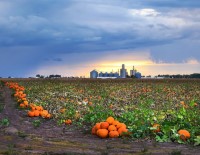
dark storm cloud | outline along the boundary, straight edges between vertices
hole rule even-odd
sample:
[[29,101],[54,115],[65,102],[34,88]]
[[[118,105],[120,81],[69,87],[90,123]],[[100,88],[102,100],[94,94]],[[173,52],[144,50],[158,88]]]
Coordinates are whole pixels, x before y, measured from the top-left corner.
[[[152,59],[156,62],[162,61],[169,62],[184,61],[189,57],[194,57],[200,61],[200,58],[198,53],[200,36],[200,1],[196,0],[143,0],[139,1],[127,0],[128,1],[120,0],[57,0],[42,0],[38,1],[32,0],[18,0],[8,1],[0,0],[0,51],[2,57],[6,56],[6,50],[16,54],[16,57],[23,58],[27,60],[29,66],[35,68],[43,63],[47,59],[57,62],[63,61],[57,55],[61,54],[80,53],[92,52],[97,53],[105,51],[111,51],[123,49],[149,49],[152,55]],[[24,47],[31,57],[24,58],[21,50],[24,50]],[[19,65],[10,65],[10,69],[14,70]],[[23,74],[28,68],[23,67]],[[184,39],[184,49],[181,45]],[[27,66],[21,60],[22,66]],[[192,48],[188,45],[191,40]],[[179,53],[183,50],[183,54]],[[2,67],[2,60],[0,65]]]
[[[185,32],[188,26],[183,24],[179,27],[176,27],[176,23],[172,24],[169,22],[176,22],[177,19],[172,15],[164,14],[155,10],[134,10],[136,9],[126,8],[135,4],[131,1],[127,1],[126,4],[119,0],[106,2],[101,0],[96,1],[86,0],[85,2],[76,0],[74,1],[67,1],[61,0],[57,2],[52,0],[48,1],[47,0],[41,1],[30,1],[21,0],[10,2],[10,9],[7,13],[7,16],[2,16],[0,23],[0,29],[1,33],[0,42],[0,46],[36,45],[45,46],[53,45],[55,48],[61,44],[66,44],[65,51],[75,50],[80,52],[83,50],[89,50],[87,44],[88,43],[92,44],[98,48],[102,49],[106,48],[111,49],[110,45],[119,45],[112,48],[132,48],[144,46],[151,44],[153,45],[175,39],[185,37]],[[159,1],[143,1],[137,4],[143,6],[148,5],[158,7],[169,3],[178,4],[175,6],[178,6],[179,1],[163,1],[163,4]],[[182,23],[187,22],[188,19],[184,19],[184,13],[178,20],[183,20]],[[157,14],[162,14],[158,16]]]

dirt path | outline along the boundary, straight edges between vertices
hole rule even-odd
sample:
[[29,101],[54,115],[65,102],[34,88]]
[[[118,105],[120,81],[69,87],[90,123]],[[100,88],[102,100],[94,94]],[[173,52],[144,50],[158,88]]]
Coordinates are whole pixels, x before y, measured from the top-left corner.
[[2,87],[4,88],[0,88],[0,103],[4,108],[0,113],[0,121],[6,118],[9,122],[8,126],[4,125],[0,125],[0,154],[18,155],[34,155],[39,154],[48,155],[55,154],[59,155],[70,154],[104,155],[138,154],[139,155],[146,154],[150,154],[175,155],[200,155],[200,147],[194,147],[185,145],[181,145],[173,143],[162,143],[143,141],[145,142],[138,142],[120,138],[114,139],[101,139],[95,136],[89,134],[85,134],[81,131],[76,129],[73,126],[67,127],[65,125],[61,126],[56,125],[54,119],[48,120],[39,119],[42,124],[37,128],[33,126],[33,121],[38,120],[38,118],[29,118],[24,110],[18,110],[16,104],[11,95],[11,91],[6,87]]

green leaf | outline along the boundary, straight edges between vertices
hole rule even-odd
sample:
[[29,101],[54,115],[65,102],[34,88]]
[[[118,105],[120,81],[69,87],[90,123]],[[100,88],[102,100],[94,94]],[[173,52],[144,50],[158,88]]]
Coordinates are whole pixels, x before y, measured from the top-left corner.
[[195,141],[194,146],[196,146],[200,145],[200,136],[198,136],[193,140]]

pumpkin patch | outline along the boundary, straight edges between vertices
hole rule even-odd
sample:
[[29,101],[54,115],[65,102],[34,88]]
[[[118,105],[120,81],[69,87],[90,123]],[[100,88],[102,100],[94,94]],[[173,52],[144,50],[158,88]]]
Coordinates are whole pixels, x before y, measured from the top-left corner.
[[51,118],[59,125],[64,125],[70,128],[77,126],[82,130],[91,131],[92,134],[102,138],[114,138],[127,136],[135,140],[142,139],[154,139],[158,142],[173,142],[199,145],[199,141],[200,121],[200,93],[200,82],[197,80],[171,80],[166,79],[160,80],[124,80],[120,79],[114,80],[68,79],[58,79],[54,80],[50,79],[11,79],[3,83],[12,90],[12,95],[17,105],[17,109],[22,111],[30,120],[39,117],[47,120]]

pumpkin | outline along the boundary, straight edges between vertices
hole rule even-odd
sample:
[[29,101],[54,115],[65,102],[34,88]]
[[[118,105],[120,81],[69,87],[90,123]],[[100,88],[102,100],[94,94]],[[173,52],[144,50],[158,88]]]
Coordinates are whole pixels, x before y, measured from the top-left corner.
[[40,114],[41,113],[37,110],[34,111],[34,116],[38,117]]
[[123,123],[121,123],[121,127],[127,128],[125,127],[127,126]]
[[109,127],[109,123],[107,122],[103,122],[100,124],[100,128],[103,129],[107,129]]
[[120,122],[116,120],[114,120],[112,124],[113,125],[117,126],[118,122],[119,124]]
[[60,109],[60,113],[64,113],[66,110],[67,109],[64,108]]
[[21,108],[24,108],[25,106],[22,102],[20,105]]
[[26,94],[22,94],[22,97],[25,98],[26,96]]
[[119,137],[119,135],[118,131],[110,131],[109,134],[110,139],[111,138],[115,138]]
[[41,107],[39,106],[35,106],[35,109],[39,111],[41,111]]
[[96,123],[95,128],[97,130],[101,128],[101,126],[100,128],[101,123]]
[[178,133],[180,135],[180,139],[184,140],[184,141],[190,138],[190,134],[189,131],[182,129],[183,130],[179,130]]
[[40,107],[40,111],[43,111],[44,109],[41,105]]
[[87,103],[91,106],[92,106],[92,102]]
[[39,114],[43,117],[46,117],[48,115],[48,111],[47,110],[43,110],[41,114]]
[[153,130],[153,131],[157,133],[158,132],[160,132],[160,125],[158,124],[154,124],[153,127],[157,129]]
[[114,125],[110,125],[108,128],[109,131],[117,131],[117,129]]
[[45,118],[51,118],[51,114],[48,113]]
[[25,106],[28,106],[28,101],[25,101],[23,102]]
[[28,100],[26,98],[22,98],[23,102],[24,101]]
[[28,111],[28,116],[30,117],[34,117],[35,115],[34,111]]
[[118,130],[119,135],[122,136],[124,134],[122,133],[127,133],[128,131],[126,128],[122,127],[121,126]]
[[108,130],[106,129],[98,129],[97,131],[97,135],[101,138],[106,138],[108,135]]
[[114,120],[114,118],[113,117],[109,117],[106,119],[106,123],[107,122],[110,124],[112,124]]
[[65,124],[69,125],[73,123],[72,122],[70,119],[67,119],[65,122]]
[[31,106],[31,110],[33,111],[36,110],[35,106]]
[[95,126],[92,128],[92,132],[90,132],[94,135],[96,135],[96,130]]

